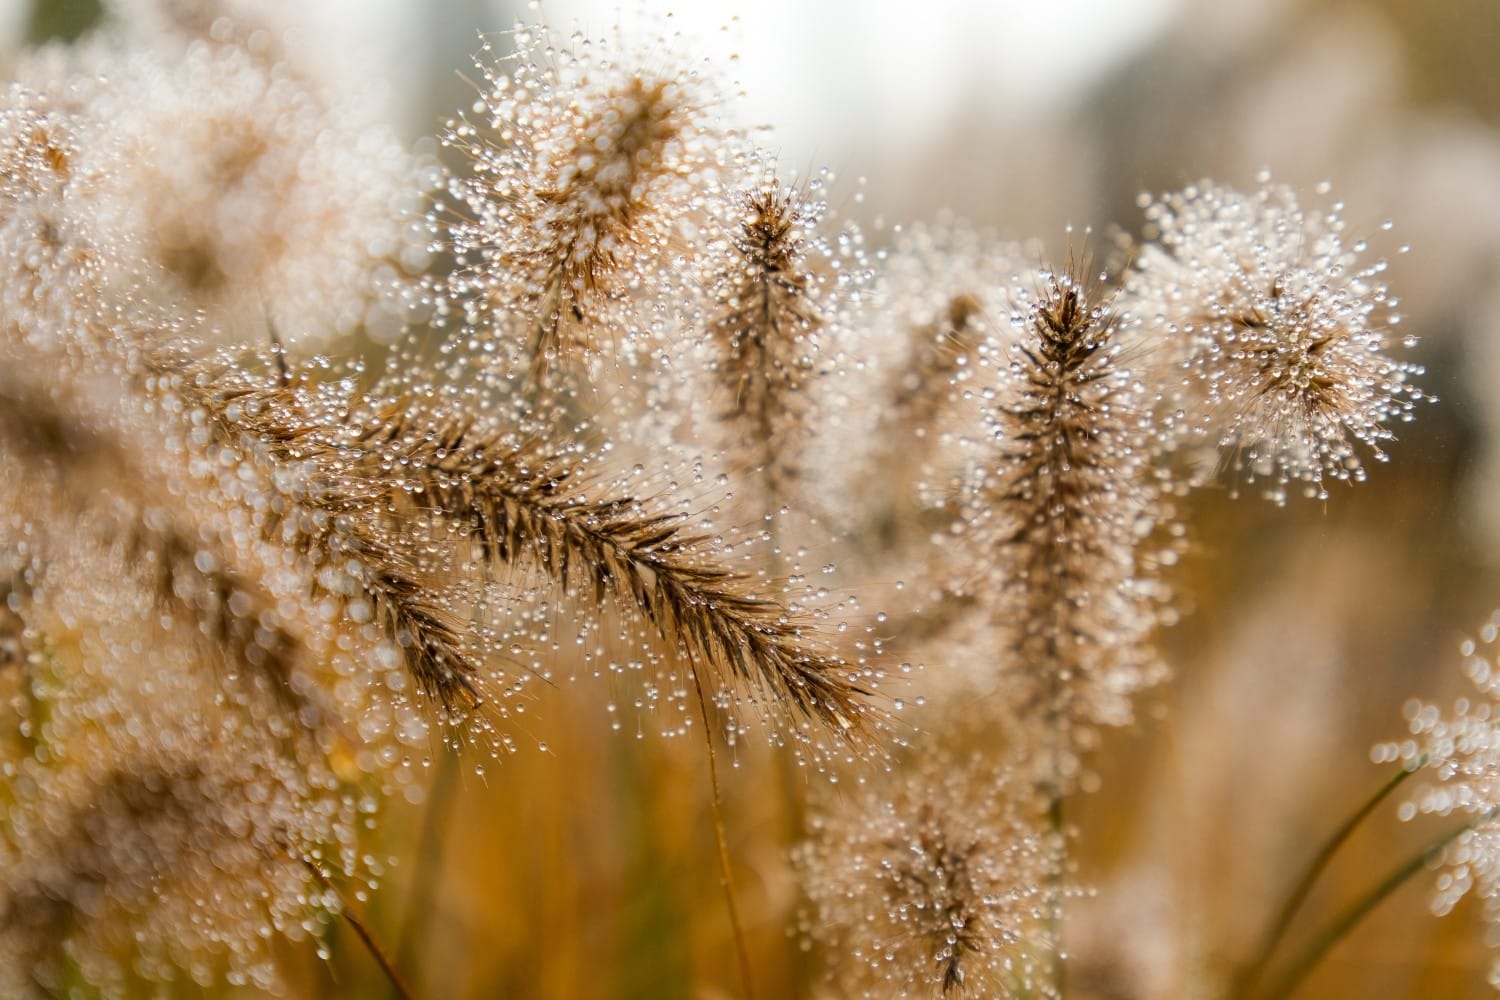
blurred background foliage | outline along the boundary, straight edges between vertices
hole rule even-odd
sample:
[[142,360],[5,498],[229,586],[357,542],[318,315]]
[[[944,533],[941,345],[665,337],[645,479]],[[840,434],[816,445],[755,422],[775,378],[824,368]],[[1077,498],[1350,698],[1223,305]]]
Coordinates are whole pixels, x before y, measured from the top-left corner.
[[41,0],[32,5],[26,25],[24,38],[28,44],[35,45],[56,39],[70,41],[81,35],[98,20],[102,13],[102,8],[98,0],[58,0],[54,3]]
[[[830,48],[783,69],[804,92],[786,111],[795,151],[805,122],[828,123],[816,155],[866,182],[862,201],[846,182],[844,211],[862,219],[878,246],[888,225],[946,210],[1062,250],[1065,224],[1093,227],[1101,250],[1110,226],[1139,226],[1138,193],[1174,189],[1202,175],[1243,186],[1262,166],[1302,190],[1328,178],[1383,252],[1411,243],[1390,273],[1438,404],[1423,407],[1366,486],[1279,509],[1254,498],[1200,490],[1188,510],[1194,547],[1175,575],[1183,621],[1163,636],[1176,677],[1142,702],[1136,727],[1106,733],[1093,762],[1100,789],[1070,802],[1080,883],[1098,889],[1069,909],[1070,996],[1128,998],[1208,995],[1252,944],[1281,891],[1316,843],[1386,778],[1368,759],[1372,743],[1402,735],[1405,699],[1447,700],[1463,692],[1456,644],[1500,603],[1500,33],[1500,7],[1491,0],[1189,0],[1152,15],[1157,26],[1129,51],[1113,51],[1063,103],[1022,94],[993,95],[973,80],[914,143],[901,138],[916,122],[845,115],[808,84],[829,71],[859,81],[906,71],[902,52]],[[527,712],[538,745],[499,762],[439,753],[425,802],[392,804],[376,846],[399,862],[369,905],[370,918],[423,997],[716,997],[738,994],[728,924],[717,882],[703,747],[610,727],[601,686],[580,683],[546,692]],[[726,821],[761,994],[764,998],[818,995],[818,962],[793,930],[799,898],[785,855],[800,822],[776,756],[745,748],[727,779]],[[1426,914],[1431,877],[1415,878],[1335,951],[1303,992],[1316,997],[1484,997],[1487,954],[1475,899],[1441,920]],[[503,28],[517,12],[475,0],[438,0],[430,4],[341,4],[316,22],[332,51],[360,24],[407,50],[407,62],[367,70],[386,84],[402,132],[428,136],[468,97],[462,74],[479,28]],[[1431,837],[1436,826],[1399,823],[1383,809],[1312,897],[1306,928]],[[340,924],[329,963],[302,947],[285,955],[297,995],[377,997],[385,985]],[[10,19],[13,44],[78,36],[99,14],[98,0],[36,0]],[[952,34],[964,33],[965,9],[941,4],[916,18],[953,17]],[[849,4],[828,19],[895,16]],[[1058,24],[1056,59],[1066,59],[1070,24]],[[1384,246],[1378,223],[1389,215],[1398,225]],[[1031,84],[1045,97],[1051,81],[1039,72]],[[564,24],[569,6],[543,11]]]

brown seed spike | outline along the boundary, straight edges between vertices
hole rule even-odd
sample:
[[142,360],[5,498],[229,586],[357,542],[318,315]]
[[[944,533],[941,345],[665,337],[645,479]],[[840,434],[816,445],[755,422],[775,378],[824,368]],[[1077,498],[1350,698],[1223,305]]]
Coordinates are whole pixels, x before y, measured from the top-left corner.
[[1249,480],[1265,480],[1266,497],[1281,503],[1295,484],[1308,497],[1327,500],[1330,481],[1359,482],[1365,477],[1363,452],[1383,461],[1385,443],[1394,438],[1393,424],[1411,418],[1416,402],[1428,397],[1411,383],[1421,368],[1395,359],[1395,302],[1384,281],[1385,261],[1364,261],[1365,243],[1351,240],[1339,211],[1304,209],[1291,189],[1266,178],[1258,189],[1244,193],[1203,181],[1148,205],[1147,212],[1156,239],[1142,247],[1125,285],[1141,344],[1163,357],[1165,408],[1179,412],[1177,437],[1186,442],[1196,438],[1226,449],[1226,465]]
[[1045,273],[1035,292],[1021,292],[1011,376],[989,418],[994,446],[992,470],[969,502],[969,523],[990,540],[994,574],[992,616],[1008,635],[1014,696],[1025,717],[1045,727],[1067,770],[1079,734],[1094,724],[1122,724],[1130,719],[1129,693],[1158,679],[1163,669],[1149,641],[1160,596],[1139,553],[1145,527],[1161,516],[1144,464],[1148,451],[1144,401],[1114,347],[1115,316],[1075,273]]
[[470,158],[469,172],[448,178],[452,206],[438,220],[461,266],[444,282],[443,298],[462,307],[467,333],[499,342],[506,362],[524,359],[537,380],[559,366],[570,367],[599,349],[601,330],[616,336],[630,328],[630,288],[665,268],[675,225],[697,195],[689,179],[710,169],[711,142],[702,141],[713,127],[702,113],[713,100],[692,74],[627,69],[609,61],[594,42],[571,51],[543,30],[517,29],[515,54],[504,69],[481,56],[483,122],[452,122],[444,141]]
[[588,325],[596,299],[607,294],[622,257],[619,248],[636,240],[635,225],[651,206],[641,195],[649,186],[649,176],[667,144],[681,131],[665,82],[631,78],[623,89],[577,124],[576,147],[563,155],[577,166],[563,171],[535,193],[540,210],[535,224],[545,245],[532,251],[539,258],[532,263],[538,275],[546,275],[532,350],[534,378],[540,377],[548,366],[577,349],[586,353],[595,349]]
[[302,773],[272,749],[270,735],[258,729],[179,730],[130,715],[82,759],[31,771],[31,779],[45,778],[49,793],[8,804],[12,822],[0,830],[0,961],[0,991],[7,996],[52,995],[83,981],[97,994],[118,996],[152,992],[146,984],[176,964],[227,961],[266,992],[281,993],[264,932],[307,920],[312,908],[301,860],[340,840],[339,819],[312,782],[328,780],[325,772]]
[[542,569],[563,591],[585,593],[600,603],[606,597],[637,615],[695,666],[721,676],[726,687],[742,684],[760,688],[795,716],[818,721],[840,737],[853,738],[871,710],[857,665],[822,649],[813,624],[774,599],[757,595],[748,578],[718,564],[709,538],[693,534],[680,515],[653,513],[632,496],[595,496],[567,459],[509,442],[505,436],[468,433],[454,425],[423,432],[420,424],[383,426],[368,441],[367,460],[378,465],[394,457],[426,503],[467,524],[488,560],[509,567],[530,564]]
[[1042,881],[1055,848],[1029,818],[1024,780],[1018,773],[940,754],[876,779],[853,795],[828,796],[813,813],[810,839],[793,855],[815,912],[805,923],[813,938],[824,947],[841,995],[864,997],[987,997],[1024,995],[1055,996],[1039,986],[1028,950],[1044,939]]
[[716,281],[715,302],[708,332],[718,354],[713,368],[728,400],[718,416],[725,429],[729,465],[738,475],[760,479],[766,509],[777,510],[790,481],[801,473],[796,460],[808,427],[807,385],[815,375],[816,335],[825,322],[818,276],[812,272],[808,256],[810,233],[821,217],[821,209],[800,190],[781,186],[772,177],[743,195],[741,211],[732,240],[733,254]]
[[891,423],[909,428],[913,433],[933,427],[951,394],[951,380],[961,367],[973,357],[983,339],[980,323],[983,306],[973,294],[959,293],[950,300],[944,315],[940,320],[916,332],[913,356],[910,364],[892,393],[891,406],[895,413]]

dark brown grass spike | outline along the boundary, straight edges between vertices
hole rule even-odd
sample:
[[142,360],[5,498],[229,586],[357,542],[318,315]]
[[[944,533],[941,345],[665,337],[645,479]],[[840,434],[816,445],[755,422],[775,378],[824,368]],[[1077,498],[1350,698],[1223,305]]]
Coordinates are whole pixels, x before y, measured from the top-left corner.
[[733,235],[733,266],[719,281],[717,311],[708,324],[708,335],[718,349],[717,374],[730,402],[718,417],[735,429],[729,456],[741,474],[757,474],[764,484],[768,506],[776,509],[788,483],[800,475],[795,460],[799,436],[806,432],[806,387],[816,372],[808,359],[812,338],[826,322],[812,296],[816,279],[809,269],[803,228],[817,220],[806,204],[806,193],[768,180],[744,195],[738,229]]
[[450,516],[468,522],[487,556],[510,566],[529,558],[566,591],[584,590],[632,609],[666,641],[684,652],[696,665],[758,688],[799,716],[817,721],[841,736],[851,737],[869,711],[868,692],[856,681],[853,665],[838,656],[803,647],[813,627],[779,602],[754,594],[750,579],[716,563],[710,538],[690,534],[682,516],[650,513],[629,497],[588,498],[579,477],[565,463],[529,446],[515,447],[502,437],[474,437],[439,454],[432,440],[454,440],[454,433],[421,433],[390,427],[379,431],[376,439],[395,443],[401,464],[419,481],[427,501]]

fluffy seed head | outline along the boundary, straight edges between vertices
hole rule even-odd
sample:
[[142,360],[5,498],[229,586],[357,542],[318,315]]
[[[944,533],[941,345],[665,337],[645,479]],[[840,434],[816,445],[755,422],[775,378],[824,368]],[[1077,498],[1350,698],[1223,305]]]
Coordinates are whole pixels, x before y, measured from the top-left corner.
[[450,177],[447,190],[453,204],[437,206],[432,215],[459,263],[442,291],[462,306],[466,332],[498,347],[509,360],[528,359],[537,370],[595,349],[598,330],[615,320],[614,336],[629,336],[633,312],[625,306],[633,286],[650,285],[666,267],[678,217],[691,209],[725,145],[703,113],[713,101],[693,71],[664,72],[621,65],[605,45],[578,34],[559,44],[545,28],[517,27],[512,35],[516,53],[501,61],[486,42],[478,63],[485,82],[475,105],[477,118],[451,122],[443,141],[468,157],[468,172]]
[[1011,342],[1001,348],[1010,363],[999,375],[986,418],[986,450],[963,498],[964,538],[979,540],[974,549],[985,584],[982,593],[1007,650],[1003,665],[1013,705],[1029,723],[1042,724],[1066,754],[1088,737],[1091,725],[1129,722],[1131,693],[1160,679],[1165,671],[1151,641],[1163,597],[1149,545],[1163,512],[1146,460],[1152,441],[1143,391],[1123,361],[1113,309],[1077,274],[1045,272],[1029,288],[1018,284]]
[[763,696],[766,707],[780,707],[796,731],[808,726],[851,740],[876,716],[869,699],[875,671],[828,650],[813,617],[753,589],[753,578],[727,564],[720,537],[698,533],[692,520],[650,501],[619,493],[610,481],[592,481],[575,456],[517,444],[510,435],[456,423],[427,423],[415,416],[411,420],[390,419],[365,438],[366,462],[404,469],[394,492],[412,495],[448,516],[478,547],[481,558],[513,579],[537,569],[560,591],[578,597],[580,607],[600,614],[608,604],[645,624],[656,639],[686,658],[696,682],[720,703],[747,688]]
[[1321,214],[1304,211],[1289,188],[1267,182],[1251,195],[1204,182],[1145,206],[1153,240],[1143,247],[1126,284],[1127,304],[1145,348],[1164,356],[1169,405],[1181,408],[1182,432],[1233,449],[1231,462],[1237,473],[1270,480],[1268,495],[1280,502],[1289,483],[1300,482],[1308,496],[1326,497],[1326,480],[1362,481],[1365,474],[1356,444],[1383,461],[1382,444],[1394,436],[1389,423],[1409,418],[1421,392],[1407,383],[1421,369],[1391,357],[1394,302],[1381,278],[1386,262],[1360,263],[1366,244],[1350,241],[1340,204]]
[[272,988],[277,979],[262,930],[300,938],[321,925],[307,905],[309,877],[301,859],[317,856],[323,838],[352,837],[352,817],[311,778],[242,734],[232,750],[200,744],[145,751],[86,769],[27,770],[24,783],[44,781],[48,794],[10,806],[0,852],[5,889],[0,899],[0,955],[5,956],[7,996],[57,989],[67,980],[67,955],[84,981],[106,992],[136,978],[171,979],[177,966],[202,982],[212,982],[226,966],[232,980]]
[[[271,941],[279,936],[297,940],[322,932],[328,905],[312,891],[304,861],[315,860],[344,876],[372,874],[355,847],[365,799],[335,761],[347,747],[333,729],[310,729],[291,719],[283,702],[251,676],[216,675],[201,662],[203,640],[193,617],[164,609],[153,585],[123,546],[109,549],[81,518],[64,531],[31,530],[28,599],[15,607],[27,618],[26,698],[21,699],[23,751],[0,762],[6,776],[0,813],[0,994],[23,997],[75,989],[102,995],[146,993],[140,984],[190,978],[205,987],[220,979],[267,991],[279,983]],[[11,548],[18,512],[0,515],[0,538]],[[52,520],[69,512],[53,505]]]
[[811,428],[809,385],[817,374],[819,335],[835,308],[836,276],[829,267],[829,249],[817,229],[828,213],[817,184],[801,188],[780,183],[769,166],[764,174],[730,194],[719,223],[726,232],[722,255],[715,255],[702,280],[713,296],[707,307],[707,364],[717,385],[713,395],[730,473],[757,484],[764,509],[776,510],[799,471],[799,461]]
[[1045,881],[1052,858],[1047,842],[1026,817],[1024,784],[1002,769],[936,759],[900,778],[868,788],[812,817],[812,838],[798,849],[795,860],[814,910],[803,925],[828,954],[831,978],[863,997],[1012,995],[1027,987],[1045,990],[1045,984],[1033,981],[1029,948],[1044,954]]
[[[1401,818],[1409,820],[1421,814],[1470,816],[1475,825],[1452,842],[1443,853],[1444,866],[1430,906],[1437,916],[1450,912],[1465,895],[1475,890],[1485,902],[1485,917],[1492,927],[1491,942],[1500,926],[1500,709],[1495,698],[1500,694],[1500,663],[1492,647],[1500,636],[1500,611],[1480,630],[1480,641],[1466,640],[1462,645],[1462,668],[1480,693],[1480,699],[1459,698],[1448,713],[1439,706],[1412,699],[1405,706],[1410,738],[1375,746],[1371,757],[1378,763],[1401,761],[1408,769],[1420,769],[1433,780],[1399,808]],[[1500,989],[1500,961],[1497,957],[1490,970],[1490,984]]]
[[208,327],[229,338],[264,343],[268,324],[289,345],[321,346],[366,324],[388,334],[396,320],[395,294],[408,270],[423,264],[418,167],[393,138],[379,128],[360,126],[326,94],[241,47],[203,42],[176,52],[124,52],[96,46],[86,72],[109,75],[110,85],[97,87],[83,109],[99,159],[89,164],[99,185],[92,225],[101,244],[140,247],[135,273],[141,294],[187,313],[200,312]]
[[0,329],[7,340],[54,349],[75,340],[79,331],[108,313],[107,289],[119,264],[118,256],[92,238],[87,229],[90,213],[99,206],[80,167],[86,140],[78,116],[56,106],[51,97],[12,83],[0,97],[0,263],[0,305],[4,311]]

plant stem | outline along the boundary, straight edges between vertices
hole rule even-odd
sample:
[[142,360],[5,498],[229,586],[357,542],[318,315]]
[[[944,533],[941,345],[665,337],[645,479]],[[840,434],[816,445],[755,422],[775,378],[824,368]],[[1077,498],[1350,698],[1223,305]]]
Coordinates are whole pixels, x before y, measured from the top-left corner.
[[1384,900],[1416,873],[1424,868],[1458,837],[1500,815],[1500,808],[1495,808],[1451,829],[1391,871],[1385,878],[1324,926],[1292,960],[1282,974],[1263,995],[1269,998],[1287,997],[1318,964],[1322,958]]
[[721,881],[727,903],[745,1000],[756,1000],[748,951],[731,870],[726,833],[721,806],[721,793],[709,714],[695,663],[690,665],[694,689],[702,721],[707,752],[712,793],[711,808],[714,825]]
[[1425,763],[1425,756],[1411,765],[1405,765],[1360,806],[1323,844],[1301,875],[1276,913],[1252,959],[1243,967],[1233,992],[1236,997],[1246,996],[1261,979],[1273,953],[1315,884],[1336,854],[1356,829],[1380,804]]
[[1051,977],[1055,990],[1054,997],[1064,997],[1066,968],[1063,946],[1063,881],[1067,855],[1064,830],[1063,799],[1060,783],[1054,782],[1049,791],[1048,822],[1054,841],[1055,860],[1048,875],[1049,887],[1049,927],[1051,939],[1052,959]]
[[359,937],[401,1000],[414,1000],[414,995],[373,933],[353,911],[343,893],[320,867],[304,858],[304,863],[320,884],[338,898],[342,916]]
[[1053,997],[1064,998],[1066,986],[1066,966],[1063,942],[1064,924],[1063,902],[1064,896],[1063,883],[1067,859],[1067,850],[1063,809],[1064,805],[1063,776],[1063,720],[1060,708],[1063,692],[1059,666],[1061,658],[1057,637],[1060,631],[1059,627],[1048,638],[1048,649],[1050,668],[1047,672],[1048,704],[1046,723],[1050,772],[1047,794],[1048,798],[1047,821],[1052,836],[1055,858],[1048,875],[1049,930],[1051,938],[1051,980],[1054,990]]

